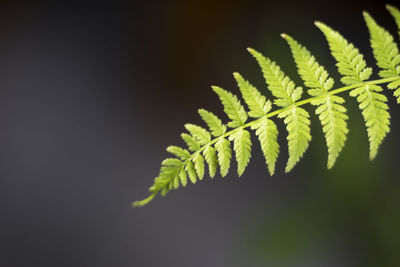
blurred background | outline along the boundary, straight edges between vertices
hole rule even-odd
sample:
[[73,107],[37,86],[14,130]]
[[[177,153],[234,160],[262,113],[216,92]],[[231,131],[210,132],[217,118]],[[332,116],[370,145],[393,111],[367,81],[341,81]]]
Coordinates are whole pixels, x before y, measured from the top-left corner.
[[[367,133],[355,100],[347,97],[350,131],[347,144],[332,171],[326,170],[327,151],[322,131],[315,115],[312,120],[312,142],[304,158],[291,173],[284,175],[284,166],[287,160],[286,131],[279,120],[281,152],[275,176],[269,177],[258,142],[254,138],[253,157],[244,175],[238,179],[233,165],[229,175],[223,179],[218,176],[170,193],[164,198],[157,197],[150,205],[140,209],[131,209],[131,202],[145,197],[170,144],[183,145],[179,137],[185,122],[200,123],[197,108],[206,108],[225,118],[220,104],[209,85],[218,85],[238,93],[232,74],[236,70],[269,96],[259,68],[245,50],[250,46],[277,61],[293,80],[302,85],[288,48],[279,33],[286,32],[308,47],[336,80],[336,86],[340,86],[339,77],[322,34],[313,25],[314,20],[321,20],[338,30],[361,49],[370,65],[376,69],[361,13],[364,8],[395,35],[397,30],[382,1],[210,1],[2,1],[0,2],[0,266],[84,266],[143,267],[166,266],[180,267],[269,266],[400,266],[400,226],[398,158],[400,127],[400,108],[388,91],[392,131],[385,140],[375,161],[369,162]],[[313,115],[312,106],[306,109]]]

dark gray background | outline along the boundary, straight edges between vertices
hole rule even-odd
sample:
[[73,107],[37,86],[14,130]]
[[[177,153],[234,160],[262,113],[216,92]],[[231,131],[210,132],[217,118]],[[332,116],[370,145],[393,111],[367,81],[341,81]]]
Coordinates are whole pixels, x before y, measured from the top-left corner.
[[244,175],[238,179],[233,166],[229,175],[222,179],[218,176],[170,193],[166,198],[157,198],[145,208],[131,209],[130,203],[145,197],[169,144],[182,144],[179,137],[185,122],[201,123],[195,110],[205,107],[222,116],[221,107],[209,85],[216,84],[237,92],[231,72],[239,71],[265,93],[266,89],[257,66],[245,49],[250,45],[277,61],[300,84],[287,46],[278,34],[287,32],[309,47],[337,80],[338,76],[322,35],[313,25],[314,19],[322,20],[342,32],[365,53],[369,63],[374,65],[361,12],[365,8],[395,34],[395,26],[381,1],[308,1],[298,2],[210,1],[121,2],[115,1],[78,2],[43,1],[29,2],[17,1],[1,2],[0,11],[0,266],[141,266],[209,266],[397,266],[398,231],[396,226],[399,222],[397,164],[399,125],[399,109],[391,96],[392,131],[385,141],[377,159],[372,163],[368,161],[368,143],[361,117],[354,100],[348,99],[350,134],[346,147],[333,170],[326,171],[326,149],[318,120],[313,119],[313,141],[305,157],[292,173],[283,175],[287,157],[284,125],[278,122],[282,149],[276,175],[270,178],[255,138],[253,158]]

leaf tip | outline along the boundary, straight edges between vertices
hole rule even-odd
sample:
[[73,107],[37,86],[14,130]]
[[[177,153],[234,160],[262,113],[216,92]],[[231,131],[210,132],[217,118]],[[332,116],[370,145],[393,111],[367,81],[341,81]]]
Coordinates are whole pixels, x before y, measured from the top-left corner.
[[289,173],[293,168],[294,167],[293,164],[290,164],[288,163],[285,168],[285,173]]
[[213,85],[212,87],[211,85],[212,90],[217,93],[219,93],[217,92],[221,89],[217,86]]
[[327,165],[327,169],[330,170],[333,168],[334,163],[330,162],[328,162]]
[[328,27],[322,22],[317,20],[315,21],[314,22],[315,26],[316,26],[320,29],[322,30],[323,28]]
[[131,205],[132,208],[142,207],[142,205],[140,205],[140,201],[134,201],[136,202],[132,202]]
[[387,10],[392,10],[396,9],[393,5],[389,4],[385,4],[387,5],[385,6]]
[[146,205],[154,199],[155,195],[154,193],[152,194],[148,197],[142,200],[133,202],[131,205],[131,206],[135,208],[138,207],[142,207]]
[[365,19],[370,19],[371,17],[371,15],[366,11],[364,9],[362,13]]
[[256,52],[257,51],[252,48],[248,47],[247,50],[249,53],[254,55]]

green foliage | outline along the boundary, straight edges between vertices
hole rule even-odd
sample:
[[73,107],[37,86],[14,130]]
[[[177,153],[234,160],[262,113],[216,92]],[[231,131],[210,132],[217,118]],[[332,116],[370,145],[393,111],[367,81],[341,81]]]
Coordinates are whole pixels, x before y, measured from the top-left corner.
[[227,128],[225,125],[223,125],[221,121],[217,116],[210,112],[203,109],[200,109],[198,112],[202,118],[208,126],[210,130],[212,135],[216,137],[220,136],[226,132]]
[[247,81],[243,79],[241,75],[237,73],[234,73],[234,77],[236,80],[243,97],[250,111],[248,113],[249,117],[258,118],[266,114],[271,108],[271,103],[268,101],[267,103],[266,97],[261,94],[258,90]]
[[264,117],[251,126],[251,130],[257,130],[255,132],[259,139],[260,145],[261,143],[261,148],[263,152],[269,172],[272,177],[275,171],[275,165],[278,157],[279,151],[279,145],[277,140],[278,134],[277,126],[273,121]]
[[191,155],[189,151],[180,147],[176,146],[169,146],[168,148],[167,146],[167,151],[172,154],[181,159],[181,160],[185,160],[189,158],[190,158]]
[[234,150],[236,154],[236,158],[238,166],[238,175],[241,176],[250,160],[251,154],[251,146],[250,133],[242,128],[239,128],[239,129],[230,135],[229,140],[234,142]]
[[195,138],[190,135],[186,133],[183,133],[181,136],[184,141],[188,147],[189,150],[192,151],[196,151],[200,149],[200,145],[199,144],[196,140]]
[[215,148],[218,153],[217,155],[218,163],[219,163],[221,176],[224,177],[226,176],[229,170],[231,161],[231,153],[230,142],[224,138],[220,138],[215,144]]
[[308,147],[311,137],[309,124],[310,126],[309,114],[304,109],[294,106],[287,110],[282,112],[277,116],[280,118],[284,118],[284,122],[286,126],[288,132],[288,136],[287,136],[289,152],[289,158],[284,172],[289,172],[296,164],[300,159],[305,152]]
[[[336,95],[348,91],[349,95],[357,100],[366,125],[370,147],[370,159],[374,159],[380,146],[390,129],[390,115],[388,111],[387,99],[381,85],[387,83],[388,88],[394,90],[394,95],[400,104],[400,53],[392,35],[375,21],[368,13],[363,13],[370,35],[371,45],[381,79],[369,80],[373,72],[358,49],[338,32],[320,22],[315,23],[325,36],[339,72],[342,76],[341,81],[344,86],[333,89],[335,83],[324,67],[320,65],[308,49],[287,34],[282,34],[290,48],[299,74],[310,97],[302,100],[303,88],[294,83],[275,62],[253,49],[247,49],[260,66],[270,94],[268,98],[238,73],[233,74],[243,99],[248,109],[248,112],[235,94],[216,86],[212,87],[222,103],[225,113],[230,120],[226,125],[214,114],[203,109],[198,111],[209,130],[193,124],[185,124],[186,133],[182,133],[181,137],[187,145],[187,149],[176,146],[168,146],[166,150],[177,158],[168,158],[162,162],[160,171],[149,190],[151,195],[142,201],[133,202],[134,206],[142,206],[147,204],[158,194],[164,195],[171,190],[187,185],[189,179],[193,183],[203,179],[207,163],[210,178],[215,176],[219,166],[221,177],[226,176],[230,168],[232,156],[236,158],[238,176],[242,175],[251,158],[252,142],[249,129],[253,130],[258,138],[270,175],[274,174],[280,147],[278,143],[278,128],[271,118],[277,116],[286,124],[289,156],[285,171],[291,171],[304,155],[311,140],[309,113],[300,106],[311,104],[319,118],[326,141],[328,153],[327,167],[332,169],[345,144],[349,130],[347,124],[348,117],[344,98]],[[392,6],[386,6],[395,20],[400,31],[400,11]]]
[[294,83],[282,72],[280,68],[276,63],[265,57],[260,53],[250,48],[248,50],[251,54],[257,61],[260,66],[269,89],[273,96],[277,98],[274,102],[274,104],[280,107],[287,107],[293,104],[301,98],[302,90],[301,86],[296,88]]
[[[396,44],[392,35],[382,27],[378,25],[374,19],[366,12],[364,12],[363,15],[369,30],[370,36],[371,46],[373,50],[373,53],[378,65],[381,69],[379,73],[379,77],[385,78],[395,76],[400,74],[400,56],[398,48]],[[395,90],[394,94],[397,98],[397,102],[400,103],[400,85],[398,81],[394,81],[387,88]],[[398,10],[392,8],[395,18],[397,15],[400,23],[400,14]]]
[[289,172],[300,159],[308,147],[311,138],[309,125],[310,123],[308,114],[305,110],[295,106],[294,103],[300,99],[303,91],[302,87],[297,87],[291,79],[287,76],[284,73],[277,64],[253,49],[248,49],[260,66],[269,89],[273,96],[277,98],[274,102],[277,105],[288,109],[278,115],[279,118],[283,118],[288,132],[287,141],[288,139],[289,157],[285,171]]
[[395,7],[391,5],[386,5],[386,7],[391,14],[395,20],[396,23],[399,30],[399,36],[400,34],[400,11]]
[[[367,129],[370,145],[370,159],[372,160],[376,156],[378,149],[384,138],[389,131],[390,120],[390,116],[388,111],[387,100],[384,95],[379,93],[384,89],[377,85],[369,85],[362,83],[372,75],[372,68],[367,67],[364,57],[354,45],[350,43],[336,31],[322,23],[316,22],[317,27],[323,32],[329,44],[330,49],[333,56],[337,62],[338,70],[344,77],[341,79],[342,83],[349,85],[359,85],[350,92],[350,96],[356,97],[363,115]],[[373,28],[375,36],[379,28]]]
[[232,128],[235,128],[241,126],[247,121],[248,117],[247,113],[242,105],[236,96],[229,92],[219,87],[213,85],[212,89],[216,92],[220,99],[224,107],[224,110],[227,115],[231,120],[227,125]]
[[209,175],[212,179],[215,175],[218,167],[218,160],[217,156],[216,151],[212,146],[208,146],[203,150],[204,157],[209,167]]
[[194,138],[199,145],[204,145],[211,141],[211,136],[209,132],[203,128],[202,127],[191,124],[186,124],[185,127],[190,133]]
[[305,47],[301,45],[291,37],[282,33],[282,37],[288,42],[297,66],[298,72],[305,84],[309,89],[307,94],[318,98],[311,102],[312,105],[318,106],[315,112],[319,117],[326,140],[328,151],[328,161],[327,165],[328,169],[332,168],[339,154],[344,146],[348,132],[346,120],[347,120],[346,109],[340,104],[344,104],[344,99],[338,96],[334,96],[327,93],[333,87],[334,83],[333,79],[329,77],[328,73],[323,66],[320,66],[313,56]]

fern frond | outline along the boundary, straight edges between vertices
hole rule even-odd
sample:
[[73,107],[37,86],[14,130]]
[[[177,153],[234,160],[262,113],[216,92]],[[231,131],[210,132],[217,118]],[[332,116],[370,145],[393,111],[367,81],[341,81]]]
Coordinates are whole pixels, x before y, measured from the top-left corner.
[[350,92],[350,96],[356,97],[363,115],[367,130],[370,146],[370,160],[374,159],[377,153],[378,149],[384,138],[389,131],[390,119],[390,115],[388,111],[387,100],[385,96],[381,94],[382,88],[378,86],[365,85],[364,80],[368,79],[372,73],[372,69],[367,66],[364,57],[354,45],[350,43],[336,31],[322,23],[316,21],[316,26],[323,32],[328,42],[332,55],[336,59],[339,72],[343,75],[342,82],[345,84],[360,84],[360,86]]
[[[377,62],[377,65],[382,69],[379,73],[379,77],[385,78],[395,76],[400,74],[400,56],[398,48],[396,44],[392,35],[382,27],[378,25],[374,19],[366,12],[363,13],[370,35],[371,47],[372,47],[374,56]],[[391,85],[393,86],[387,88],[395,90],[395,95],[400,94],[400,87],[393,87],[394,84]],[[400,96],[397,99],[398,104],[400,101]]]
[[[333,79],[329,77],[328,72],[321,66],[319,64],[307,49],[287,34],[280,34],[286,40],[290,47],[292,52],[293,57],[295,61],[299,74],[303,80],[305,85],[309,88],[309,94],[313,96],[321,95],[325,93],[333,87],[334,83]],[[314,89],[321,89],[317,93]]]
[[391,5],[386,5],[387,10],[388,10],[395,20],[396,24],[398,28],[399,32],[398,32],[400,36],[400,13],[399,9]]
[[[149,190],[151,195],[141,201],[134,202],[133,206],[143,206],[152,201],[157,194],[164,195],[173,189],[186,186],[189,179],[193,184],[204,178],[207,163],[210,178],[215,177],[218,167],[222,177],[226,176],[230,168],[232,157],[234,152],[238,167],[237,172],[240,177],[250,161],[252,149],[252,141],[249,129],[253,130],[258,138],[270,175],[274,174],[280,147],[278,141],[278,129],[272,117],[277,116],[286,124],[289,155],[285,170],[289,172],[301,160],[311,141],[311,134],[309,113],[302,106],[308,104],[315,106],[315,114],[319,117],[325,137],[328,150],[327,168],[332,168],[343,148],[347,139],[348,129],[347,123],[348,119],[344,98],[337,95],[348,90],[350,96],[356,98],[367,128],[370,150],[369,155],[371,160],[375,157],[380,146],[390,129],[390,115],[388,111],[387,98],[382,94],[383,90],[382,85],[386,83],[388,88],[394,90],[394,95],[400,104],[400,57],[398,48],[391,34],[378,24],[368,13],[364,11],[364,17],[369,31],[372,50],[378,66],[381,79],[369,80],[373,69],[368,67],[364,57],[357,48],[339,33],[321,22],[315,23],[325,36],[339,72],[342,76],[341,81],[345,86],[333,89],[335,83],[324,67],[320,65],[308,49],[288,35],[282,34],[290,48],[299,74],[303,81],[307,92],[310,97],[302,100],[303,88],[296,85],[281,69],[276,63],[253,49],[247,49],[260,66],[269,90],[274,98],[269,100],[255,87],[238,73],[233,74],[248,110],[248,113],[237,96],[228,91],[216,86],[212,87],[222,103],[224,110],[230,121],[226,125],[214,114],[203,109],[198,111],[209,130],[193,124],[186,124],[185,127],[188,132],[181,135],[188,149],[177,146],[167,146],[167,151],[176,157],[162,160],[160,171]],[[396,7],[386,6],[395,19],[400,31],[400,12]],[[279,108],[273,110],[272,103]],[[233,146],[232,154],[231,141]]]
[[372,47],[374,56],[377,61],[377,65],[382,69],[379,73],[380,77],[385,78],[395,76],[400,73],[400,56],[398,48],[396,44],[393,39],[393,36],[382,27],[378,25],[368,12],[363,12],[363,15],[369,30],[370,35],[371,47]]
[[167,148],[167,152],[168,152],[178,157],[182,160],[187,160],[191,155],[189,151],[180,147],[176,146],[170,146],[168,147]]
[[194,138],[190,135],[186,133],[182,133],[181,136],[184,141],[188,147],[190,151],[196,151],[200,149],[200,145],[195,138]]
[[211,145],[207,146],[203,152],[204,157],[209,167],[209,174],[212,179],[215,175],[218,167],[218,162],[217,155],[215,150]]
[[303,155],[306,150],[311,139],[310,130],[309,126],[310,122],[308,119],[309,115],[305,110],[292,105],[301,98],[303,90],[301,87],[297,87],[291,79],[287,76],[284,73],[276,63],[266,58],[260,53],[250,48],[248,50],[258,62],[262,70],[269,89],[274,96],[279,98],[273,102],[278,106],[285,107],[293,106],[288,110],[277,115],[280,118],[284,118],[284,121],[287,126],[288,135],[287,140],[288,140],[289,158],[285,171],[289,172],[295,165]]
[[229,92],[219,87],[215,86],[214,86],[212,87],[214,91],[219,97],[224,107],[224,110],[227,115],[231,120],[232,121],[228,123],[228,126],[233,128],[238,127],[242,125],[246,122],[248,118],[247,114],[242,105],[236,96]]
[[264,96],[252,85],[247,81],[238,73],[234,73],[234,77],[236,80],[239,88],[246,103],[249,108],[249,116],[254,118],[258,118],[266,114],[271,108],[271,102],[267,101],[265,96]]
[[238,169],[237,171],[239,176],[241,176],[249,162],[251,155],[251,146],[250,133],[242,128],[237,131],[233,133],[230,135],[229,140],[234,142],[234,150],[236,155],[236,159],[238,164]]
[[293,168],[303,155],[307,149],[311,138],[310,129],[309,124],[310,126],[309,114],[304,109],[297,107],[293,106],[292,108],[283,112],[278,115],[279,118],[284,118],[284,123],[287,125],[288,137],[287,136],[289,152],[289,158],[284,172],[289,172]]
[[346,114],[346,109],[340,104],[344,104],[344,99],[340,97],[328,94],[328,91],[334,86],[334,80],[330,78],[328,73],[323,66],[319,65],[312,54],[303,46],[291,37],[283,33],[282,36],[288,43],[290,47],[297,66],[298,72],[305,84],[309,88],[308,94],[314,97],[321,97],[311,103],[317,107],[316,112],[319,116],[320,121],[322,125],[328,149],[328,160],[327,165],[328,169],[332,168],[339,154],[343,148],[347,137],[348,130],[346,121],[348,117]]
[[199,126],[192,124],[185,124],[185,128],[190,132],[191,136],[193,136],[199,145],[204,145],[211,141],[211,136],[209,132],[203,128]]
[[161,195],[165,195],[169,190],[173,188],[174,182],[174,178],[179,174],[180,170],[183,165],[183,162],[177,159],[170,158],[163,161],[162,164],[159,175],[155,178],[154,183],[151,190],[157,191],[159,190],[161,191]]
[[248,50],[251,54],[257,61],[260,66],[269,89],[273,96],[277,98],[274,102],[275,105],[282,107],[286,107],[294,103],[301,98],[302,91],[302,87],[296,87],[293,81],[291,81],[289,77],[287,77],[276,63],[265,57],[260,53],[254,50],[255,49],[248,48]]
[[395,90],[394,95],[396,98],[397,96],[397,103],[400,104],[400,80],[396,80],[392,82],[387,85],[388,88],[394,90]]
[[180,182],[183,187],[186,187],[187,183],[187,176],[186,172],[182,167],[179,173],[179,178]]
[[275,165],[278,157],[279,151],[279,145],[277,139],[278,135],[278,131],[276,125],[273,121],[268,119],[264,117],[259,121],[250,127],[252,130],[256,130],[256,135],[258,136],[259,140],[268,168],[269,172],[272,177],[275,171]]
[[224,138],[220,138],[215,144],[215,148],[218,153],[217,154],[218,161],[220,168],[220,173],[222,177],[225,177],[229,171],[231,160],[232,155],[231,154],[230,142]]
[[374,159],[378,151],[378,149],[384,138],[390,129],[390,114],[388,113],[387,98],[378,92],[383,91],[382,87],[375,85],[367,85],[362,86],[355,89],[350,92],[350,96],[357,97],[362,114],[365,120],[367,128],[370,145],[370,160]]
[[328,149],[328,157],[327,168],[331,169],[335,163],[346,142],[348,133],[347,122],[348,117],[346,113],[347,112],[346,108],[342,104],[344,103],[344,99],[338,96],[327,94],[322,98],[312,102],[313,105],[319,105],[315,112],[319,117],[321,124],[322,124]]
[[199,180],[202,180],[204,176],[204,168],[205,170],[204,159],[203,157],[199,152],[193,159],[194,166]]
[[196,170],[194,164],[190,161],[188,161],[186,165],[185,170],[186,171],[191,182],[194,184],[197,182],[197,175]]
[[338,70],[344,77],[341,78],[342,83],[349,85],[354,84],[361,83],[366,80],[370,77],[372,73],[372,69],[369,67],[367,67],[364,57],[354,45],[350,43],[338,32],[334,30],[328,26],[320,22],[315,22],[316,26],[323,32],[328,42],[332,55],[336,59],[337,63]]
[[222,124],[221,120],[215,115],[211,112],[208,111],[204,109],[200,109],[198,112],[201,117],[210,129],[212,135],[216,137],[223,135],[226,132],[227,128],[226,126]]

